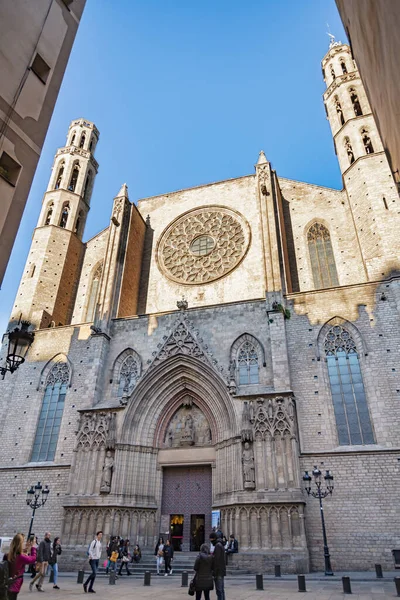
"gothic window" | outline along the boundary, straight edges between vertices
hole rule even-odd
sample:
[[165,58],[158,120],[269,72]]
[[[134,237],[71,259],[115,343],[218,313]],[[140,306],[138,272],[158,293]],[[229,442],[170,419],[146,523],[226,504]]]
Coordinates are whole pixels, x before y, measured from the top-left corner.
[[326,357],[332,397],[337,428],[339,444],[343,445],[374,444],[375,442],[367,403],[356,345],[349,332],[340,325],[335,325],[328,332],[325,338],[324,346]]
[[68,202],[63,205],[62,213],[61,214],[59,226],[62,228],[65,228],[67,224],[69,213],[70,207],[69,202]]
[[86,314],[86,322],[90,322],[94,320],[96,306],[98,299],[100,282],[103,266],[102,261],[95,270],[93,275],[91,284],[89,297]]
[[343,112],[338,96],[335,96],[334,100],[335,102],[335,106],[338,116],[340,124],[340,125],[344,125],[345,121],[343,114]]
[[83,196],[86,201],[89,195],[89,191],[92,177],[92,173],[90,170],[86,178]]
[[80,213],[79,214],[76,222],[75,229],[75,233],[78,234],[80,233],[80,228],[82,220],[83,215],[83,211],[82,210],[78,212]]
[[358,94],[357,94],[355,89],[354,88],[350,88],[349,90],[350,96],[352,102],[355,115],[356,116],[362,116],[362,111],[360,103],[358,98]]
[[44,225],[49,225],[51,221],[51,219],[53,212],[54,204],[52,201],[49,205],[45,221]]
[[84,131],[81,136],[80,141],[79,147],[82,148],[84,147],[84,142],[85,144],[86,135]]
[[236,361],[237,365],[238,381],[239,385],[259,384],[259,358],[257,350],[254,344],[247,340],[239,348]]
[[70,143],[70,145],[74,145],[74,144],[76,137],[76,133],[74,132],[73,131]]
[[345,137],[344,140],[344,146],[348,156],[350,164],[353,164],[355,159],[351,143],[348,137]]
[[347,70],[346,64],[343,58],[340,63],[342,70],[343,74],[347,74],[348,71]]
[[365,150],[367,154],[371,154],[375,152],[374,151],[370,136],[367,129],[363,128],[361,131],[362,140],[364,145]]
[[64,163],[63,161],[60,165],[56,181],[55,185],[55,189],[59,189],[61,186],[64,170]]
[[130,355],[124,360],[121,367],[118,385],[118,397],[122,397],[124,393],[130,393],[134,386],[139,376],[139,366],[137,361],[134,356]]
[[69,187],[68,185],[68,190],[74,192],[75,190],[79,174],[79,163],[76,163],[73,169],[71,177]]
[[31,461],[36,462],[50,461],[54,460],[59,434],[67,389],[69,381],[69,366],[65,363],[57,363],[51,370],[47,379],[43,401],[38,423],[32,452]]
[[336,75],[333,67],[331,64],[330,71],[331,75],[333,79],[333,81],[336,77]]
[[309,229],[307,235],[307,240],[315,289],[325,288],[339,285],[334,256],[331,241],[330,234],[327,228],[323,225],[319,223],[314,223]]
[[91,153],[93,146],[93,138],[92,138],[89,145],[89,150]]

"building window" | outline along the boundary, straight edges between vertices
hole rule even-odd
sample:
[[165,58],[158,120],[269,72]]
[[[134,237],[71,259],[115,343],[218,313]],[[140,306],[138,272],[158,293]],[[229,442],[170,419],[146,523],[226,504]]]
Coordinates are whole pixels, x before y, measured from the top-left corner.
[[237,356],[237,368],[239,385],[259,384],[259,358],[258,353],[254,344],[247,340],[239,348]]
[[344,146],[347,153],[349,159],[350,165],[354,163],[355,159],[351,143],[348,137],[345,137],[344,140]]
[[84,191],[83,195],[85,200],[87,200],[89,195],[90,186],[92,178],[92,173],[90,170],[86,178],[85,184]]
[[103,263],[100,263],[95,270],[93,275],[92,280],[89,297],[86,314],[86,322],[90,322],[94,320],[96,305],[98,300],[100,281],[103,267]]
[[350,97],[352,102],[355,115],[356,116],[362,116],[362,111],[360,103],[358,97],[358,95],[353,87],[349,89]]
[[44,225],[46,226],[50,224],[53,212],[54,204],[55,203],[51,202],[48,209]]
[[69,214],[70,207],[68,202],[64,204],[61,215],[59,226],[62,228],[66,228],[67,223]]
[[201,235],[203,236],[198,237],[191,243],[190,247],[190,251],[197,256],[204,256],[210,254],[213,249],[215,245],[214,239],[210,236],[206,235]]
[[348,71],[347,70],[346,64],[343,58],[340,63],[342,70],[343,74],[347,74]]
[[73,132],[70,143],[70,145],[74,145],[76,137],[76,133],[74,132]]
[[375,152],[374,151],[370,136],[367,129],[363,128],[361,131],[362,140],[364,145],[365,150],[367,154],[371,154]]
[[331,75],[333,79],[334,81],[336,77],[336,75],[333,67],[331,64],[330,71]]
[[54,460],[59,434],[67,389],[69,381],[69,366],[65,363],[57,363],[52,369],[47,379],[44,396],[32,452],[31,461],[36,462],[50,461]]
[[315,290],[339,285],[334,256],[329,231],[325,226],[319,223],[314,223],[308,231],[307,239]]
[[82,148],[84,147],[86,136],[85,132],[83,132],[81,136],[80,141],[79,147]]
[[21,165],[17,163],[14,159],[5,152],[2,152],[0,159],[0,176],[4,179],[9,183],[14,186],[16,185],[21,168]]
[[79,164],[75,164],[72,173],[69,186],[68,185],[68,190],[74,192],[76,188],[78,178],[79,174]]
[[333,403],[339,441],[339,445],[358,445],[375,443],[363,382],[356,346],[349,332],[340,325],[335,325],[327,333],[324,344]]
[[337,95],[334,99],[335,103],[335,106],[338,116],[340,124],[340,125],[344,125],[345,121],[342,108],[340,102]]
[[55,189],[59,189],[61,186],[64,170],[64,162],[62,162],[59,169],[58,174],[55,185]]
[[43,83],[46,83],[50,72],[50,67],[38,53],[37,53],[35,57],[31,66],[31,69]]
[[79,211],[79,212],[75,227],[75,232],[78,236],[80,232],[80,230],[81,224],[83,216],[83,210]]
[[123,362],[120,370],[120,374],[118,388],[118,397],[121,397],[125,394],[130,394],[139,376],[139,366],[137,362],[133,356],[129,355]]

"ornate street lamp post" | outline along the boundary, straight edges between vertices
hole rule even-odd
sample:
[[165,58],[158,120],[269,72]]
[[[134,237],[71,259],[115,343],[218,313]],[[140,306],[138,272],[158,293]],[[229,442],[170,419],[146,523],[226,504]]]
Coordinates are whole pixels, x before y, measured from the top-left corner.
[[42,507],[46,502],[50,491],[47,485],[43,487],[39,481],[35,486],[32,485],[27,491],[26,504],[32,508],[32,514],[30,522],[29,530],[27,539],[29,540],[32,530],[33,523],[36,509]]
[[[323,536],[325,567],[325,575],[329,577],[333,575],[330,559],[329,549],[328,547],[322,499],[332,494],[334,488],[333,477],[328,470],[325,471],[325,475],[323,478],[325,481],[325,489],[322,489],[322,474],[320,470],[316,465],[312,472],[312,477],[307,470],[303,478],[304,483],[307,494],[319,499]],[[313,491],[311,485],[312,479],[317,489]]]
[[22,321],[20,327],[17,327],[8,333],[8,350],[6,360],[6,367],[0,367],[0,373],[4,379],[6,372],[8,371],[12,373],[17,370],[20,365],[25,361],[25,357],[34,339],[34,333],[27,331],[31,323],[27,321]]

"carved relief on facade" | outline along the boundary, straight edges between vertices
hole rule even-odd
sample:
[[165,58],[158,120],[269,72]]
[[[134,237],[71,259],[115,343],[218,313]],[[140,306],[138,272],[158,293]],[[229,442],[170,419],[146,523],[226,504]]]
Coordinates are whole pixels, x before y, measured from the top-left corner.
[[82,413],[80,419],[77,433],[76,450],[82,449],[87,451],[94,450],[99,450],[103,448],[113,449],[115,446],[116,424],[115,422],[116,414],[109,412],[90,412],[86,413]]
[[[254,414],[254,438],[257,440],[264,440],[268,437],[272,439],[278,436],[288,435],[292,437],[296,437],[295,409],[293,399],[286,397],[277,397],[273,399],[269,398],[268,400],[258,399]],[[254,405],[250,408],[254,411]]]
[[173,416],[167,428],[164,441],[164,446],[168,448],[174,448],[190,446],[203,446],[211,444],[211,430],[208,422],[202,411],[194,403],[185,403]]
[[244,257],[250,241],[250,229],[244,217],[235,211],[224,207],[216,206],[192,210],[175,220],[164,232],[159,240],[156,254],[159,267],[166,276],[176,282],[196,285],[213,281],[227,274],[239,264]]
[[251,442],[245,442],[243,446],[242,457],[243,470],[244,488],[247,489],[255,489],[255,466],[253,446]]
[[100,492],[105,493],[109,493],[111,490],[111,485],[114,466],[114,460],[112,451],[108,450],[105,457],[104,464],[102,470],[102,475],[100,487]]

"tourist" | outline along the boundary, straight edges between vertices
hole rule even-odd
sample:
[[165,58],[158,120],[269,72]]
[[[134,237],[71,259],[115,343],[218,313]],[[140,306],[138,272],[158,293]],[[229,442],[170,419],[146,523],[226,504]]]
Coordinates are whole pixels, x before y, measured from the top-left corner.
[[8,600],[16,600],[23,583],[23,576],[25,565],[33,565],[36,561],[36,547],[35,538],[33,537],[25,544],[25,539],[23,534],[19,533],[14,536],[11,542],[9,551],[3,558],[3,560],[7,560],[9,565],[9,577],[14,579],[8,589]]
[[48,532],[46,532],[44,538],[40,543],[38,549],[37,556],[38,570],[37,574],[30,583],[29,587],[29,591],[32,591],[34,583],[37,581],[36,585],[36,589],[41,592],[44,591],[42,587],[48,565],[52,557],[51,534]]
[[213,588],[213,556],[209,553],[209,548],[207,544],[202,544],[200,548],[200,552],[194,564],[194,569],[196,573],[194,579],[196,595],[196,600],[200,600],[203,592],[204,592],[204,600],[210,600],[210,592]]
[[234,534],[231,534],[230,537],[227,549],[226,550],[227,554],[239,553],[238,552],[238,542],[235,538]]
[[142,556],[140,547],[137,543],[134,547],[133,551],[133,555],[132,559],[135,563],[139,563],[141,559]]
[[226,574],[225,554],[225,550],[222,541],[222,537],[217,537],[217,532],[212,532],[210,535],[210,540],[214,547],[213,558],[213,570],[217,600],[225,600],[224,583],[224,578]]
[[164,551],[163,553],[164,546],[164,542],[163,537],[160,537],[156,546],[155,549],[154,555],[156,556],[157,566],[157,575],[160,575],[160,569],[162,565],[164,558]]
[[163,549],[164,556],[165,570],[165,574],[164,576],[172,575],[173,570],[171,566],[171,564],[173,560],[174,551],[169,539],[167,539]]
[[59,537],[56,537],[53,542],[52,549],[52,555],[49,564],[53,571],[53,576],[54,582],[53,589],[59,590],[60,589],[57,583],[58,579],[58,564],[57,559],[59,555],[61,555],[62,550],[61,545],[61,541]]
[[102,547],[101,541],[103,533],[102,531],[98,531],[95,538],[91,543],[88,550],[89,554],[89,563],[92,571],[85,583],[83,584],[84,592],[95,593],[95,591],[93,588],[94,582],[96,578],[99,562],[101,557]]
[[130,571],[129,570],[129,564],[131,557],[129,550],[130,550],[129,545],[129,541],[128,539],[124,540],[126,541],[122,540],[123,544],[124,545],[120,545],[120,556],[119,554],[121,561],[120,566],[118,574],[122,576],[122,570],[123,566],[125,566],[127,575],[131,575]]

